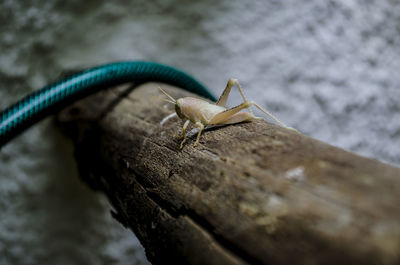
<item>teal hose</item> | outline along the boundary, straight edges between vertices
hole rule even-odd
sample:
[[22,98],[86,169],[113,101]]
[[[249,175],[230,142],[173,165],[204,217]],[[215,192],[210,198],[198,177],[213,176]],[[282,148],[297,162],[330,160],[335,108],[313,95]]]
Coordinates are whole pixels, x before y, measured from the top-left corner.
[[187,74],[179,70],[169,66],[152,62],[136,61],[131,62],[118,62],[99,66],[82,71],[78,73],[55,82],[27,96],[6,109],[0,113],[0,148],[10,140],[36,122],[53,113],[60,110],[73,102],[102,89],[108,87],[128,82],[138,82],[155,81],[170,84],[211,99],[215,100],[214,96],[199,82]]

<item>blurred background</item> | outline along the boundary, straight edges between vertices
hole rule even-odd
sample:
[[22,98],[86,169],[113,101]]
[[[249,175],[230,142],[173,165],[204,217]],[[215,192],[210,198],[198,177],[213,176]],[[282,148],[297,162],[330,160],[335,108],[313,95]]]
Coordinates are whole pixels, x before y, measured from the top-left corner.
[[[113,1],[95,0],[84,1],[38,0],[23,1],[0,0],[0,110],[4,108],[27,93],[37,89],[60,76],[65,71],[120,60],[151,60],[171,65],[182,69],[206,84],[215,95],[220,95],[229,77],[238,78],[248,97],[266,108],[287,124],[314,138],[395,165],[400,166],[400,73],[400,0],[335,0],[329,1],[307,0],[270,0],[260,1],[222,0],[188,1],[160,0]],[[92,192],[79,180],[73,158],[71,144],[61,136],[49,118],[5,146],[0,152],[0,264],[147,264],[142,247],[133,234],[109,216],[110,206],[102,195]],[[240,97],[235,91],[230,104],[239,103]]]

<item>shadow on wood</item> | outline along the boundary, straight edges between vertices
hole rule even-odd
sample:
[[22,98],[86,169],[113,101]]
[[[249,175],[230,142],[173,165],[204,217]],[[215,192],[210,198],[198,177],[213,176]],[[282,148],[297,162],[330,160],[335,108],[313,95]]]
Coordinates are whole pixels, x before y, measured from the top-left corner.
[[[148,259],[154,264],[176,263],[201,264],[400,264],[400,170],[392,166],[339,149],[264,121],[257,121],[226,126],[204,131],[199,146],[193,149],[194,135],[189,138],[183,150],[179,150],[179,141],[176,136],[180,131],[183,124],[178,118],[171,119],[161,126],[160,121],[174,110],[173,105],[154,99],[154,95],[161,96],[156,84],[149,82],[131,91],[128,87],[121,87],[103,92],[81,101],[59,114],[58,122],[75,143],[77,163],[82,177],[92,188],[106,193],[114,207],[113,216],[127,227],[133,230],[145,247]],[[166,85],[161,86],[177,99],[189,93]]]

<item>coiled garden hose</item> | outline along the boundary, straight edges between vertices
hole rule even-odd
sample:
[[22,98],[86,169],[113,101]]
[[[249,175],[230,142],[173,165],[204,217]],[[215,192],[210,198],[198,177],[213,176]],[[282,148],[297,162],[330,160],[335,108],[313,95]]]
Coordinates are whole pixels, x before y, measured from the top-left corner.
[[214,100],[214,96],[200,83],[192,77],[185,73],[175,68],[153,62],[135,61],[130,62],[118,62],[99,66],[85,70],[55,82],[27,96],[9,107],[0,113],[0,148],[14,137],[33,124],[53,113],[60,110],[75,101],[104,88],[128,82],[137,82],[154,81],[161,82],[180,87],[186,90]]

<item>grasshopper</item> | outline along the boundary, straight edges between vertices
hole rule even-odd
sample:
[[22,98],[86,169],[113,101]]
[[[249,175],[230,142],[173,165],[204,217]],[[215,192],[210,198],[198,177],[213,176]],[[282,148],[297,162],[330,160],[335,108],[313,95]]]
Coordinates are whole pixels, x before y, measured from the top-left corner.
[[[181,150],[186,140],[186,132],[190,122],[194,123],[194,126],[198,127],[199,129],[196,140],[192,146],[197,147],[202,132],[205,126],[210,125],[224,125],[250,121],[254,119],[263,119],[265,118],[255,116],[249,107],[254,106],[270,117],[281,126],[293,130],[298,131],[287,126],[281,122],[270,113],[253,101],[248,101],[245,96],[238,80],[232,78],[228,80],[226,87],[216,103],[210,103],[202,99],[191,97],[187,97],[175,99],[160,87],[161,92],[169,99],[161,98],[159,99],[166,101],[175,105],[175,111],[179,118],[185,121],[182,130],[182,135],[178,138],[183,139],[180,145]],[[243,103],[231,108],[226,108],[226,103],[232,87],[237,86],[243,100]],[[250,112],[240,112],[244,109],[248,109]]]

